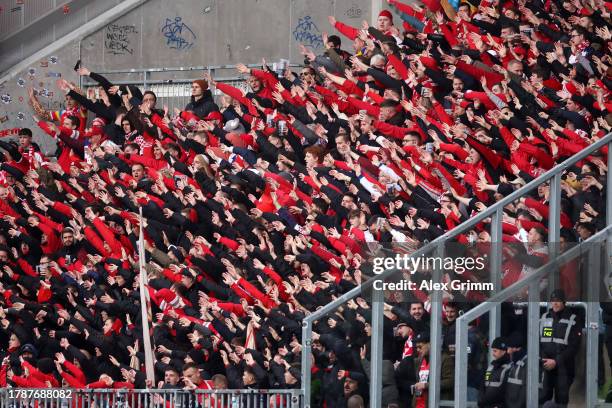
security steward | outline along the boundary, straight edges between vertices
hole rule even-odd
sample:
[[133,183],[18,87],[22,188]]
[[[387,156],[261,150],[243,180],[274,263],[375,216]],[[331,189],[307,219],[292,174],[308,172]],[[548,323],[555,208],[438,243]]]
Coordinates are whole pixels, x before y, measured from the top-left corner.
[[577,355],[581,339],[581,325],[576,314],[567,308],[565,293],[558,289],[552,292],[550,299],[550,310],[543,314],[540,320],[540,356],[544,374],[543,393],[541,401],[548,401],[550,407],[554,395],[555,406],[565,407],[569,401],[569,390],[575,376],[575,356]]
[[481,408],[500,408],[505,406],[505,389],[507,385],[507,380],[510,367],[510,359],[507,353],[507,346],[505,342],[502,338],[498,337],[492,342],[491,347],[492,360],[487,369],[481,388],[477,405]]
[[527,360],[527,351],[524,346],[523,335],[519,332],[514,332],[507,337],[507,349],[511,362],[508,373],[508,377],[505,392],[506,396],[505,401],[505,408],[526,408]]

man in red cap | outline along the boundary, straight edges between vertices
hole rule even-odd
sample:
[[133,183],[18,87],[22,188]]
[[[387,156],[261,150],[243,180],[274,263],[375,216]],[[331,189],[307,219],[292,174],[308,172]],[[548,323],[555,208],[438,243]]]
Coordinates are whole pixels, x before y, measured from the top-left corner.
[[393,18],[392,13],[388,10],[382,10],[379,14],[377,20],[377,29],[386,34],[391,34],[390,30],[393,26]]
[[[376,29],[383,33],[384,35],[397,36],[399,35],[399,30],[393,26],[393,14],[388,10],[383,10],[378,14]],[[349,26],[336,20],[335,16],[329,16],[328,19],[329,23],[337,30],[347,37],[353,40],[358,37],[360,29]],[[361,28],[367,29],[369,24],[364,20]]]

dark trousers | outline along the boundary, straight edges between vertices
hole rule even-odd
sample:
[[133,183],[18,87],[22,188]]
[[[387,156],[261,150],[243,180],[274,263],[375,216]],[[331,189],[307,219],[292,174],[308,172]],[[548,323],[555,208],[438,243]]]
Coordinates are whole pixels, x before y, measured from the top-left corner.
[[569,401],[569,390],[574,378],[574,369],[570,370],[562,365],[560,365],[553,370],[544,372],[543,387],[541,402],[550,401],[553,397],[556,404],[567,404]]

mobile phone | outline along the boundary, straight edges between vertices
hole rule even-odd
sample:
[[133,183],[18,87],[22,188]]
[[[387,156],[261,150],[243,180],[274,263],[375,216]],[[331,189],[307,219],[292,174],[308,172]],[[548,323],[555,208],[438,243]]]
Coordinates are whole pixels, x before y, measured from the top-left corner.
[[426,151],[432,153],[434,149],[433,148],[433,143],[426,143]]
[[383,218],[379,217],[380,218],[377,218],[376,224],[376,228],[379,229],[382,227],[384,221]]
[[74,67],[74,71],[76,71],[80,68],[81,64],[81,60],[79,59],[76,63]]

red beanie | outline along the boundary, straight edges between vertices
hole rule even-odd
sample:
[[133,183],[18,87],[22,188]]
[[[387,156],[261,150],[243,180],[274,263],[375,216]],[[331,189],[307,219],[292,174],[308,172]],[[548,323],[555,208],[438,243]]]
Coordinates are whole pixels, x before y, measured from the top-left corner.
[[214,112],[210,112],[204,119],[205,121],[214,120],[223,120],[223,118],[222,114],[218,111],[212,111]]
[[208,85],[207,81],[206,81],[202,79],[197,79],[199,80],[195,80],[192,82],[198,84],[203,91],[207,90],[208,89]]
[[379,17],[383,16],[389,18],[393,23],[393,17],[390,11],[388,10],[382,10],[379,14],[378,18]]

